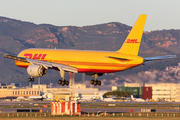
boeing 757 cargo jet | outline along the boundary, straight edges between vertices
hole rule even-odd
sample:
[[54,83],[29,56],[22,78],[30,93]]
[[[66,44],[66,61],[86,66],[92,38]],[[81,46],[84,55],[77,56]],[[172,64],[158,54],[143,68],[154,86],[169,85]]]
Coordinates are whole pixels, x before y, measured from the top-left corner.
[[18,56],[13,56],[8,54],[4,54],[4,57],[7,58],[14,59],[17,66],[27,68],[27,73],[31,76],[28,81],[34,81],[34,77],[40,77],[45,75],[48,68],[49,69],[54,69],[60,71],[60,76],[63,78],[58,81],[58,83],[63,86],[65,85],[69,86],[69,81],[65,80],[65,73],[67,72],[80,73],[84,73],[89,76],[93,77],[95,78],[91,80],[91,84],[95,85],[101,85],[101,81],[96,79],[99,77],[97,76],[101,76],[105,73],[110,73],[122,71],[138,66],[142,64],[147,61],[157,60],[170,58],[174,58],[177,56],[173,55],[161,56],[155,57],[143,58],[139,56],[138,57],[138,53],[140,45],[144,27],[147,15],[140,15],[123,44],[121,48],[117,51],[95,51],[75,50],[53,49],[36,49],[38,48],[31,49],[27,49],[20,52]]

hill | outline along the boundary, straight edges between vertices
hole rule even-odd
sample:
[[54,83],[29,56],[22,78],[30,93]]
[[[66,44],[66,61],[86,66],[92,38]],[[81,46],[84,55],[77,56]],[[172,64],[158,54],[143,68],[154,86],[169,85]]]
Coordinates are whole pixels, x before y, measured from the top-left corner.
[[[37,25],[33,23],[16,20],[3,17],[0,17],[0,54],[2,57],[4,53],[7,53],[16,55],[22,50],[29,48],[46,48],[69,49],[77,49],[96,50],[100,50],[115,51],[119,49],[127,36],[132,27],[121,23],[115,22],[89,26],[75,27],[77,26],[55,26],[47,24],[43,24]],[[142,39],[142,43],[140,49],[139,55],[143,57],[152,56],[171,54],[180,54],[180,37],[180,30],[175,30],[166,30],[158,31],[144,32]],[[0,73],[0,82],[5,82],[9,83],[14,82],[19,82],[23,85],[28,85],[28,75],[25,69],[22,69],[15,66],[13,61],[0,57],[0,67],[1,65]],[[152,63],[145,68],[141,66],[132,70],[129,70],[126,72],[131,74],[140,72],[145,70],[154,69],[161,70],[168,66],[173,65],[177,65],[179,61],[173,62],[172,60],[158,62]],[[57,81],[60,77],[59,73],[54,71],[48,70],[46,77],[42,77],[44,83],[52,82],[57,83]],[[117,73],[114,75],[104,76],[99,79],[109,79],[114,78],[118,75],[123,73]],[[81,81],[81,74],[76,74],[76,81]],[[86,79],[91,79],[87,77]],[[68,75],[65,76],[68,77]]]

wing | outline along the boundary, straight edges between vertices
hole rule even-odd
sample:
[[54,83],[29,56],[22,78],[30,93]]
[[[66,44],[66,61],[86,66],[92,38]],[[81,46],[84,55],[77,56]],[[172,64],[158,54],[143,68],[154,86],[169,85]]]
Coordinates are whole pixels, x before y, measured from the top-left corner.
[[7,54],[4,54],[3,57],[11,59],[20,61],[29,63],[39,65],[45,67],[46,69],[51,68],[59,68],[57,69],[62,70],[70,72],[78,73],[78,72],[77,68],[70,66],[62,64],[57,63],[49,62],[38,60],[26,58],[20,57],[15,56]]
[[162,56],[152,57],[144,58],[145,61],[161,60],[164,59],[176,58],[176,55],[165,55],[167,56]]

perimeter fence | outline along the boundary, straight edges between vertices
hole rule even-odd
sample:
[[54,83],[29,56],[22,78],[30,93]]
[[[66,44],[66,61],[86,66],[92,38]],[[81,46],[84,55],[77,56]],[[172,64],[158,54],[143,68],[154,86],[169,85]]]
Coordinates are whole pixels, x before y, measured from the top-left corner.
[[0,118],[4,117],[8,118],[21,117],[30,117],[28,118],[33,117],[31,118],[38,117],[38,118],[45,117],[67,117],[71,116],[82,117],[109,117],[107,116],[112,117],[170,117],[168,118],[175,117],[180,117],[180,113],[141,113],[143,112],[139,113],[132,112],[128,113],[87,113],[76,115],[64,115],[66,114],[58,115],[53,115],[50,113],[43,113],[37,112],[39,113],[35,113],[31,112],[33,113],[27,112],[28,113],[22,112],[24,113],[0,113]]

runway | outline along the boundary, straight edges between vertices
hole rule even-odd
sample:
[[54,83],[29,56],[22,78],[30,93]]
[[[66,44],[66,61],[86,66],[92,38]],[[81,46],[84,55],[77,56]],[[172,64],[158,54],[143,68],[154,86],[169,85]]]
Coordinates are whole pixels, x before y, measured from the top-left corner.
[[[82,113],[95,112],[111,112],[109,113],[118,112],[120,113],[125,112],[129,112],[129,110],[133,110],[133,112],[141,112],[141,106],[144,109],[146,109],[146,107],[152,107],[150,108],[156,107],[156,112],[180,112],[180,110],[178,109],[173,109],[173,106],[179,106],[180,103],[176,103],[168,102],[170,103],[165,102],[157,103],[157,101],[155,105],[155,103],[143,103],[125,102],[114,102],[108,103],[108,104],[123,103],[125,104],[116,104],[116,107],[120,107],[118,108],[107,108],[109,107],[103,108],[104,105],[102,103],[107,104],[107,102],[92,102],[93,103],[101,103],[101,104],[96,105],[90,104],[81,105],[82,108],[81,109]],[[31,110],[33,109],[42,110],[42,112],[51,112],[51,108],[43,108],[42,106],[45,104],[49,105],[48,104],[53,101],[10,101],[6,102],[4,101],[0,101],[0,106],[3,107],[4,105],[4,108],[0,108],[1,113],[8,113],[17,112],[17,109],[29,109]],[[12,107],[10,106],[16,107],[16,106],[20,108],[6,108],[6,106]],[[168,109],[164,109],[158,108],[157,107],[168,107]],[[41,107],[37,106],[39,103]],[[87,103],[91,103],[89,102],[85,102]],[[88,108],[88,107],[92,107],[92,108]],[[97,107],[100,106],[100,108]],[[96,108],[93,108],[94,106]],[[34,105],[37,104],[36,106]],[[22,106],[23,108],[20,107]],[[132,105],[132,109],[131,107]],[[27,105],[27,108],[26,107]],[[34,107],[36,108],[33,108]]]
[[54,101],[0,101],[0,106],[3,105],[8,105],[19,104],[23,104],[28,103],[26,104],[35,103],[36,104],[49,103]]
[[34,109],[38,110],[42,110],[42,112],[51,112],[51,108],[0,108],[1,113],[12,113],[17,112],[17,109],[30,109],[30,110]]
[[[132,108],[134,109],[126,108],[83,108],[81,109],[82,113],[100,112],[105,112],[112,113],[116,113],[129,112],[129,110],[133,110],[133,112],[141,112],[141,108]],[[34,109],[38,110],[42,110],[42,112],[51,112],[51,108],[0,108],[1,113],[10,113],[17,112],[17,109],[32,109],[30,110]],[[156,109],[156,112],[180,112],[180,110],[174,109]]]
[[[129,110],[133,110],[133,112],[141,112],[141,108],[131,108],[133,109],[127,108],[82,108],[82,113],[85,112],[83,113],[94,112],[98,112],[99,111],[103,112],[114,113],[112,112],[117,113],[117,112],[120,113],[125,112],[129,112]],[[156,109],[156,112],[180,112],[180,110],[174,109]]]

